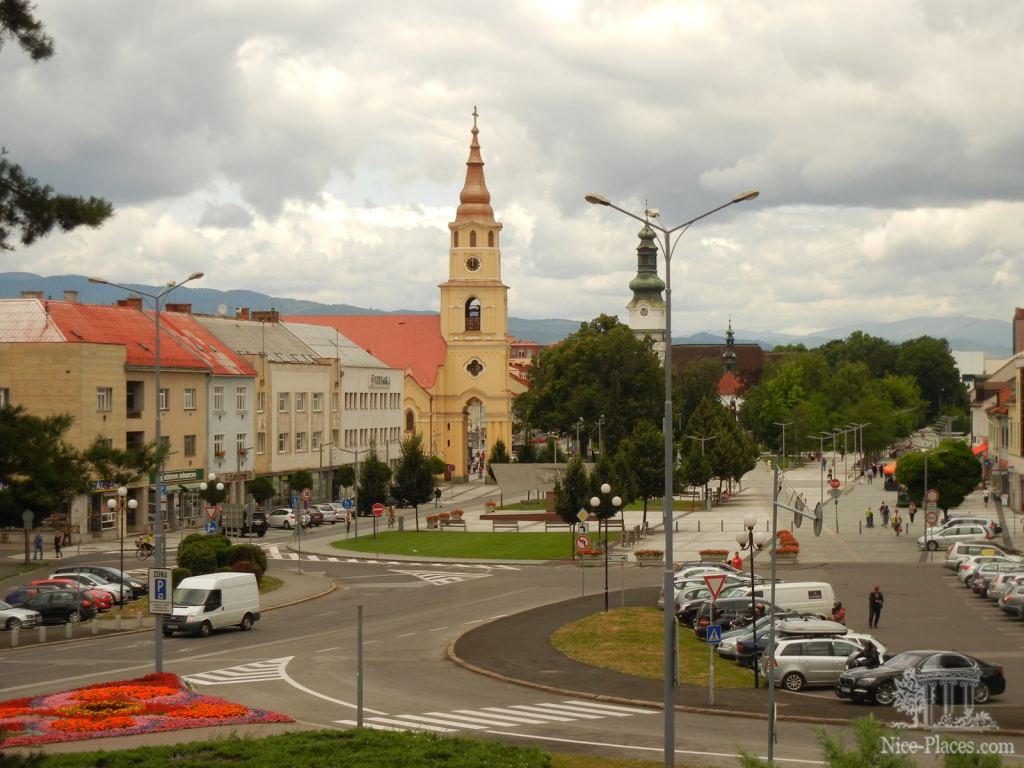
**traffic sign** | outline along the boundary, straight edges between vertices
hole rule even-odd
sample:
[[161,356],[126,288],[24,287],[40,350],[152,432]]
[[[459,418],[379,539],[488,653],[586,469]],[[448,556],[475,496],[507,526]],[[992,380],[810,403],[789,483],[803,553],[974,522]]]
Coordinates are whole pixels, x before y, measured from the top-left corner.
[[712,599],[716,599],[721,592],[727,579],[726,574],[710,574],[704,576],[704,580],[709,590]]
[[172,588],[172,572],[170,568],[150,568],[148,572],[149,592],[149,610],[151,614],[169,614],[173,613]]
[[291,497],[291,505],[290,505],[292,509],[296,509],[298,505],[299,498],[298,495],[293,494]]
[[353,503],[351,499],[344,499],[342,502],[342,507],[347,510],[351,509],[353,505]]
[[208,534],[212,534],[216,533],[217,528],[217,524],[214,520],[210,520],[206,526],[206,530]]
[[575,540],[575,544],[577,549],[582,550],[589,549],[591,544],[590,536],[584,535],[578,535]]
[[841,485],[841,481],[837,478],[833,478],[830,482],[830,486],[834,489],[838,489]]
[[721,626],[717,624],[712,624],[707,627],[706,634],[706,640],[709,645],[716,645],[721,643]]
[[928,490],[927,495],[927,501],[930,503],[936,503],[939,499],[939,494],[938,490],[933,488]]
[[308,502],[312,497],[313,492],[311,488],[304,488],[302,491],[302,499]]
[[454,472],[456,468],[454,464],[448,464],[447,467],[447,471],[450,473]]
[[925,518],[927,525],[932,526],[937,525],[939,517],[937,510],[930,510],[926,512]]
[[834,489],[830,489],[830,494],[831,498],[836,499],[840,498],[842,494],[841,490],[837,488],[832,488]]
[[581,523],[586,522],[589,518],[589,513],[582,507],[577,514],[577,518]]
[[375,517],[379,517],[383,514],[384,510],[383,504],[378,502],[378,503],[373,504],[372,508],[372,512]]

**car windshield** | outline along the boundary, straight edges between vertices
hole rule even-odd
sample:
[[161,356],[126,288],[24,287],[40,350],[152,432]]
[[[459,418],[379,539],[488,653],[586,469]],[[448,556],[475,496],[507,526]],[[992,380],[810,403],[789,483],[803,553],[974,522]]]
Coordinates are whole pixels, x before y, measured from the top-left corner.
[[2,601],[0,601],[0,610],[5,610],[10,609],[14,606],[12,606],[6,602]]
[[209,591],[201,589],[187,589],[177,588],[173,594],[173,603],[177,605],[194,606],[200,606],[205,604]]
[[917,652],[905,652],[895,656],[884,663],[884,667],[895,669],[905,669],[914,665],[929,654]]

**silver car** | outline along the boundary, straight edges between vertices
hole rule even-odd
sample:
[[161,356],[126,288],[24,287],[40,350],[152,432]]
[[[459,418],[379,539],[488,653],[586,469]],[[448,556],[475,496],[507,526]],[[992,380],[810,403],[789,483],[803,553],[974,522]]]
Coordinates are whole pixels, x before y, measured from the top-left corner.
[[823,637],[790,637],[777,641],[773,660],[766,655],[762,657],[762,666],[766,675],[768,663],[775,663],[774,677],[776,685],[795,692],[809,686],[834,686],[845,669],[847,660],[854,654],[862,651],[867,643],[874,645],[880,658],[884,657],[885,647],[869,635],[848,633],[841,636]]
[[955,542],[968,540],[989,539],[991,535],[985,526],[977,524],[957,524],[941,529],[930,529],[926,534],[919,537],[917,541],[918,548],[924,550],[935,551]]
[[0,627],[10,631],[37,626],[42,624],[42,617],[40,613],[34,610],[16,607],[12,606],[8,603],[0,601]]
[[323,515],[324,523],[329,523],[333,525],[335,522],[344,522],[344,516],[339,514],[334,505],[327,503],[316,505],[316,507]]

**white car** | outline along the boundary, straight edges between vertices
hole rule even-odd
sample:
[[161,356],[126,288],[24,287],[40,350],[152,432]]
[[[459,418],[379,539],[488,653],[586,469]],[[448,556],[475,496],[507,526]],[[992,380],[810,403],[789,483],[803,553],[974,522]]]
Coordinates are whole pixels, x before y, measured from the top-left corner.
[[37,626],[42,624],[42,617],[40,613],[34,610],[16,607],[12,606],[6,602],[0,601],[0,627],[10,631]]
[[974,575],[978,568],[983,565],[990,563],[1002,563],[1013,564],[1019,566],[1021,562],[1012,558],[1000,556],[969,556],[960,561],[957,567],[956,574],[959,581],[969,588]]
[[[993,520],[984,516],[976,515],[960,514],[962,515],[951,515],[946,521],[935,527],[937,529],[944,529],[955,525],[974,524],[981,525],[988,529],[990,536],[994,536],[1001,532],[1001,527]],[[926,526],[925,533],[928,533],[931,529]]]
[[325,503],[323,504],[319,504],[315,507],[323,514],[324,523],[328,523],[333,524],[337,522],[343,522],[344,518],[344,515],[338,512],[333,504]]
[[267,522],[269,527],[281,528],[287,530],[295,528],[298,523],[298,519],[296,513],[292,510],[288,508],[274,509],[271,513],[267,515]]
[[969,540],[987,539],[991,537],[987,527],[977,524],[955,524],[942,529],[932,529],[917,539],[917,545],[919,549],[933,551],[946,547],[955,542]]
[[130,587],[117,583],[113,583],[93,574],[74,571],[69,572],[65,571],[51,575],[49,579],[66,579],[75,581],[87,589],[101,590],[110,594],[113,601],[118,604],[122,604],[132,599],[132,592]]

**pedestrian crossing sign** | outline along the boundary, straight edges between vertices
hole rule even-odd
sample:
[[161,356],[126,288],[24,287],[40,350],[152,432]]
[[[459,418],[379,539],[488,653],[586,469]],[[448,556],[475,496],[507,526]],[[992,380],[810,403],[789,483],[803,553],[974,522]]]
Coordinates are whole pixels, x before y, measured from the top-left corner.
[[721,643],[721,625],[713,624],[707,627],[706,638],[708,644],[716,645]]

